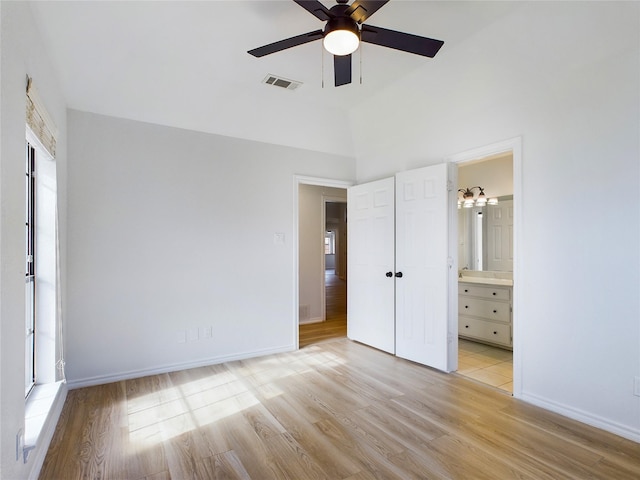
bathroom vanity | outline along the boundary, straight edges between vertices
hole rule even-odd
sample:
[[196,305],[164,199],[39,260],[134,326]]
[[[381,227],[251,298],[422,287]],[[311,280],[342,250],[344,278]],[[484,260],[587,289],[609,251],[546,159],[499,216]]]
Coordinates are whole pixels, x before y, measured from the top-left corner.
[[472,340],[487,343],[512,350],[512,297],[513,281],[509,278],[497,278],[490,276],[460,276],[458,284],[458,328],[459,336]]

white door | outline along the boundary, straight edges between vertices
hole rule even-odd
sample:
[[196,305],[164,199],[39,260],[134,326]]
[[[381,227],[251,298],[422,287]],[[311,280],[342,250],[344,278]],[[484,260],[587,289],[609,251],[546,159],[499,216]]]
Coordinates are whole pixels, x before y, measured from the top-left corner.
[[394,286],[394,178],[389,178],[348,188],[348,199],[347,238],[348,244],[347,269],[348,273],[347,284],[348,299],[347,306],[347,336],[351,339],[390,353],[395,353]]
[[485,207],[487,218],[486,269],[500,271],[513,271],[513,200],[502,201],[497,205],[489,205]]
[[448,164],[442,164],[396,174],[396,355],[423,364],[445,371],[450,371],[456,365],[449,365],[450,334],[449,315],[449,286],[451,279],[449,220]]

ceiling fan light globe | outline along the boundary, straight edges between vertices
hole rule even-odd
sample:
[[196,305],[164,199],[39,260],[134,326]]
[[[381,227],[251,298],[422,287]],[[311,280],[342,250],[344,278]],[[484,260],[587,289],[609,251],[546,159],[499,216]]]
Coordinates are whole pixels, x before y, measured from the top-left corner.
[[356,51],[359,45],[359,39],[357,34],[349,30],[337,29],[339,30],[332,30],[324,36],[323,43],[325,49],[330,53],[334,55],[341,56],[348,55]]

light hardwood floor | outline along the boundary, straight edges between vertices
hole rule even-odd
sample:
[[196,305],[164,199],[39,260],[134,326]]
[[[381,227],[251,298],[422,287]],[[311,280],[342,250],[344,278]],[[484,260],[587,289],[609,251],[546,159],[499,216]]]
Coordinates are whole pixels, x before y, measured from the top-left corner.
[[291,352],[70,391],[39,479],[148,479],[332,479],[550,479],[640,479],[640,444],[523,403],[500,391],[456,375],[446,375],[342,338],[313,345]]

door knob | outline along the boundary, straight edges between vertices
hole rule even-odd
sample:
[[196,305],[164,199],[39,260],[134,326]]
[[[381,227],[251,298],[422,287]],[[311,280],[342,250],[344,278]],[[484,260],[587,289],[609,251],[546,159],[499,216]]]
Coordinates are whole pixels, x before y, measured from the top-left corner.
[[400,278],[404,277],[403,276],[403,273],[401,272],[396,272],[395,275],[395,277]]
[[392,277],[393,275],[394,274],[390,271],[385,273],[386,277]]

